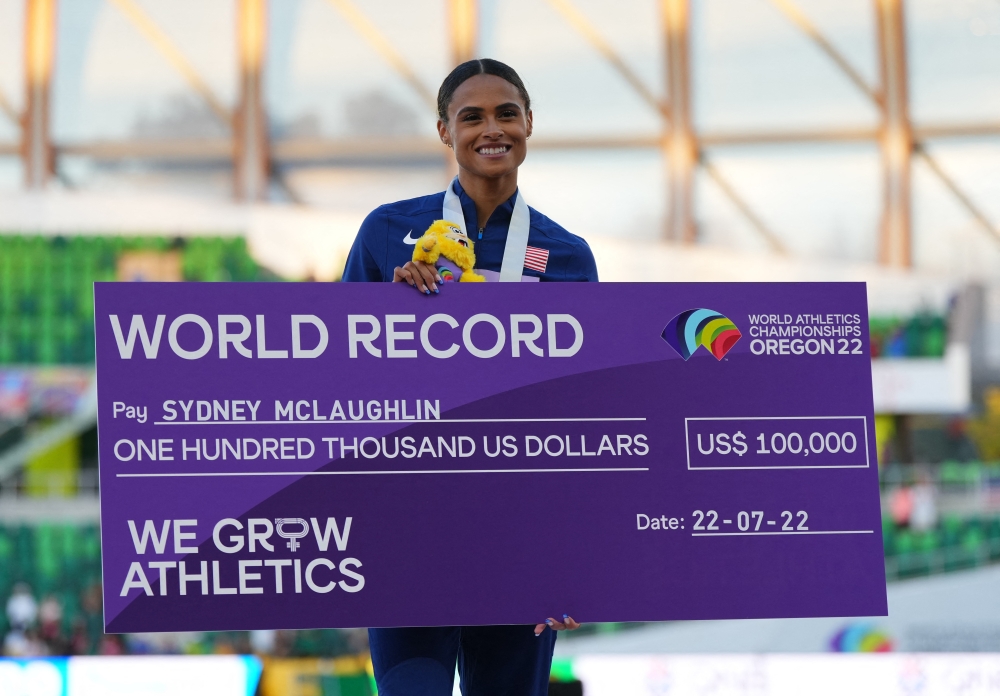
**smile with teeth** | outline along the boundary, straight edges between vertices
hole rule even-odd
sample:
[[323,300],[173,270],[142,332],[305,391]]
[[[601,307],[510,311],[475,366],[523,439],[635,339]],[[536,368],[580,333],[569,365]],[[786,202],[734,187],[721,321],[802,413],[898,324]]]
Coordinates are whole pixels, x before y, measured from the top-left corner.
[[480,154],[487,155],[497,155],[506,153],[510,149],[510,145],[501,145],[499,146],[484,146],[477,149]]

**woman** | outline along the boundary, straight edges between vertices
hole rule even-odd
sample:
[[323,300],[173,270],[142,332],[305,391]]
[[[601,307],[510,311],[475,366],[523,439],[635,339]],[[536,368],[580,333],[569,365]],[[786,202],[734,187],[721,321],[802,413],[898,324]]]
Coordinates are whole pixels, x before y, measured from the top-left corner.
[[[347,262],[343,281],[405,282],[428,296],[440,292],[441,278],[434,266],[412,259],[414,244],[435,219],[447,219],[459,225],[473,240],[477,271],[493,281],[598,281],[595,261],[587,243],[525,204],[517,189],[518,166],[524,161],[532,128],[531,102],[524,84],[512,68],[495,60],[483,59],[460,64],[442,83],[438,96],[438,130],[441,141],[454,150],[460,173],[446,192],[380,206],[363,222]],[[380,696],[451,696],[457,659],[464,695],[509,694],[519,696],[546,695],[556,631],[576,628],[580,625],[565,614],[561,621],[551,618],[535,626],[496,626],[369,629],[373,666]]]

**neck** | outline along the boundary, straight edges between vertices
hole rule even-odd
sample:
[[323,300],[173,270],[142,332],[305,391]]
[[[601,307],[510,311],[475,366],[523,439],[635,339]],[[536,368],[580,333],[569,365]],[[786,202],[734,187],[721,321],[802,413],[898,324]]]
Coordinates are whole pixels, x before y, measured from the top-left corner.
[[496,208],[513,196],[517,189],[517,169],[499,178],[477,176],[461,169],[459,175],[459,180],[464,190],[475,202],[477,214],[477,228],[483,228]]

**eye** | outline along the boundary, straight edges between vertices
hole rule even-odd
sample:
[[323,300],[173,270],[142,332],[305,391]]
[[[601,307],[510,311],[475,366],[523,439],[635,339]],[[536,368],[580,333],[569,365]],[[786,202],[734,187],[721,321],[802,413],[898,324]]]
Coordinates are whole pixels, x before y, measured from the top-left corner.
[[475,113],[469,113],[462,119],[465,123],[481,119],[479,115]]
[[518,114],[513,110],[509,109],[504,111],[499,115],[503,118],[516,118]]

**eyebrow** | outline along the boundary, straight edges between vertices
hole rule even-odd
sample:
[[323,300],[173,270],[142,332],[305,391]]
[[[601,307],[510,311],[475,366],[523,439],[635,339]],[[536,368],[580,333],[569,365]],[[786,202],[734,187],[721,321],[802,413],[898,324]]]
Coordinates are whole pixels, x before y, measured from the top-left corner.
[[[470,112],[479,113],[485,111],[482,107],[472,106],[465,106],[460,109],[456,115],[457,117]],[[508,102],[495,107],[498,110],[513,108],[521,111],[521,106],[515,102]]]

